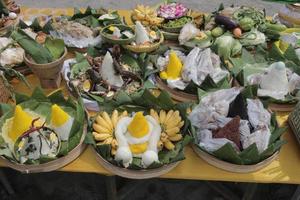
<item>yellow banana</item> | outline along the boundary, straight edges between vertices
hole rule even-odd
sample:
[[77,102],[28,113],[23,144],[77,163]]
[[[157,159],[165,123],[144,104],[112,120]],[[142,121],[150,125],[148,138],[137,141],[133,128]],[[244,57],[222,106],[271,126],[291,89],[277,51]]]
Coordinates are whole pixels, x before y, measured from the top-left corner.
[[96,132],[101,133],[113,134],[112,133],[112,131],[107,129],[108,128],[106,128],[102,126],[97,124],[98,123],[93,123],[93,128]]
[[96,118],[96,120],[97,124],[103,127],[111,132],[112,130],[112,129],[108,123],[107,123],[105,119],[104,121],[104,117],[103,119],[99,114]]
[[128,113],[129,112],[125,111],[120,115],[119,119],[120,119],[124,117],[128,116]]
[[150,114],[159,124],[160,121],[158,113],[153,109],[150,110]]
[[116,127],[118,120],[118,111],[116,110],[114,110],[112,114],[111,119],[113,126],[113,128],[117,128]]
[[116,149],[111,149],[111,155],[113,155],[113,157],[116,153]]
[[168,150],[172,150],[176,147],[175,146],[170,140],[166,140],[164,143],[164,145]]
[[169,140],[173,142],[176,142],[182,139],[182,135],[181,134],[177,134],[171,137],[169,137]]
[[164,122],[166,118],[166,111],[162,110],[160,110],[160,115],[159,113],[160,119],[160,123],[163,124],[164,124]]
[[176,127],[181,128],[184,126],[184,121],[180,121],[182,122],[179,122],[178,126]]
[[177,127],[173,127],[175,128],[165,130],[165,132],[166,132],[168,136],[173,136],[179,132],[181,130]]
[[108,138],[104,141],[104,144],[111,144],[113,139],[112,137]]
[[113,139],[111,143],[112,148],[115,148],[113,149],[117,148],[118,144],[117,140],[115,139]]
[[102,112],[102,116],[103,118],[106,122],[110,128],[112,131],[113,129],[113,124],[110,117],[109,116],[107,112]]
[[161,141],[163,141],[163,142],[167,140],[168,139],[168,135],[166,133],[162,132],[161,135]]
[[168,111],[168,112],[166,116],[165,122],[163,123],[167,124],[170,119],[172,119],[172,117],[174,113],[174,112],[175,111],[172,110]]
[[99,134],[95,132],[93,132],[93,135],[96,141],[103,141],[113,136],[110,135],[112,134],[104,134],[106,133],[102,134]]
[[158,141],[157,147],[158,149],[162,149],[163,147],[164,146],[162,141],[160,141],[162,140]]

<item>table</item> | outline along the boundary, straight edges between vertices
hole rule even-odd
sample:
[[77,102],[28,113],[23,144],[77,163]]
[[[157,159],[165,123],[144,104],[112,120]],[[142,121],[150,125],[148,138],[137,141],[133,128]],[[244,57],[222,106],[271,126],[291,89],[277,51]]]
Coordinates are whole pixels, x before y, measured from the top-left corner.
[[[187,158],[179,164],[175,169],[160,178],[182,179],[203,180],[210,180],[225,181],[240,182],[263,183],[273,183],[296,184],[300,184],[300,175],[299,171],[300,163],[300,146],[297,144],[296,139],[289,129],[283,136],[288,143],[282,147],[279,158],[271,163],[270,165],[263,169],[254,173],[242,174],[227,172],[210,165],[197,156],[190,147],[187,147],[185,153]],[[112,174],[106,170],[96,161],[95,156],[90,147],[89,146],[82,155],[74,161],[60,170],[66,172],[73,172],[94,173],[111,176]],[[49,14],[49,9],[34,9],[35,12],[28,8],[24,8],[25,18],[26,21],[31,17],[25,13],[29,13],[34,15],[39,14]],[[29,94],[31,91],[22,83],[14,79],[13,84],[15,91]],[[279,113],[278,119],[281,125],[285,125],[289,113]],[[27,78],[32,86],[40,85],[37,78],[33,75],[29,75]],[[52,9],[51,12],[57,14],[63,13],[68,14],[72,13],[72,9],[61,10],[63,9]],[[129,11],[121,11],[120,14],[124,15],[128,21],[129,18]],[[64,81],[61,86],[66,95],[67,93]],[[4,164],[0,162],[0,166],[4,166]],[[47,92],[51,92],[49,89]],[[110,181],[109,184],[113,184]]]

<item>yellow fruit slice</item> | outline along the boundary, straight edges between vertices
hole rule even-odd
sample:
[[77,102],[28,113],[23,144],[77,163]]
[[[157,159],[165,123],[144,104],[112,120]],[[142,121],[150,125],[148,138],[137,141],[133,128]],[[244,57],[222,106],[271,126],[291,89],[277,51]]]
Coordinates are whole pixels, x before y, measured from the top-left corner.
[[133,144],[129,145],[129,147],[132,153],[135,154],[139,154],[144,153],[147,149],[148,145],[147,141],[146,143],[138,144]]

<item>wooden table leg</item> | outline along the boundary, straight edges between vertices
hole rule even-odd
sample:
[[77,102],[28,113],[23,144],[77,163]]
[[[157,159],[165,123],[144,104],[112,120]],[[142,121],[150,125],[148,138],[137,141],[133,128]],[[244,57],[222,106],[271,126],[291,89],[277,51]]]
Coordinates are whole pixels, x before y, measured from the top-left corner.
[[0,180],[1,184],[2,184],[9,195],[11,195],[15,194],[15,193],[9,182],[6,177],[2,170],[0,168]]
[[118,199],[117,196],[116,178],[116,176],[107,176],[105,177],[106,187],[106,192],[107,198],[105,199],[110,200],[116,200]]
[[293,200],[300,200],[300,186],[299,184],[292,198],[290,199]]

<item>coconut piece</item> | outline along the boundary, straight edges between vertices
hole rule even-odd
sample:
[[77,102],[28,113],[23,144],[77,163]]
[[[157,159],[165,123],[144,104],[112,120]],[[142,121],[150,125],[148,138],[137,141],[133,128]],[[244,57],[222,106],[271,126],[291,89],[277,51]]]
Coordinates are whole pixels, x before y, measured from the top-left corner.
[[20,64],[23,63],[24,54],[24,50],[22,48],[16,47],[18,48],[9,48],[4,50],[0,55],[0,62],[1,66],[15,66]]
[[136,36],[136,40],[135,40],[137,45],[146,44],[144,43],[150,42],[150,38],[149,38],[146,28],[140,23],[142,22],[137,21],[135,27]]
[[103,80],[107,82],[109,84],[113,86],[120,87],[122,87],[124,83],[124,82],[121,76],[117,74],[113,64],[113,59],[110,53],[108,52],[107,52],[103,60],[101,69],[100,70],[101,75]]
[[237,145],[240,150],[241,148],[240,137],[240,133],[239,129],[240,125],[240,117],[238,116],[236,116],[228,123],[222,128],[213,131],[213,138],[226,138],[231,141],[232,141]]

